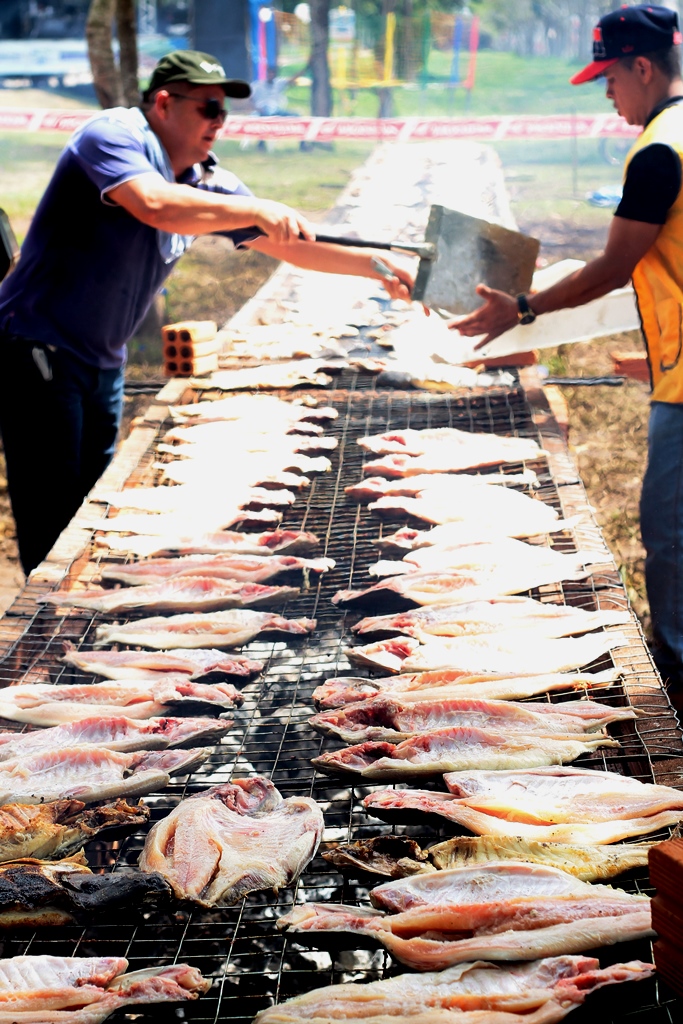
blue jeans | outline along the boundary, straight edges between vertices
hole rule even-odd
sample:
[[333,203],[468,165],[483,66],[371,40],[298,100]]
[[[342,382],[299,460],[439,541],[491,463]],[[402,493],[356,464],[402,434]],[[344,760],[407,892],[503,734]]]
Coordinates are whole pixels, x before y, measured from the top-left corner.
[[20,559],[27,574],[43,560],[113,456],[121,414],[123,395],[123,369],[99,370],[63,350],[51,351],[35,346],[32,342],[0,331],[0,351],[4,367],[4,383],[0,397],[0,427],[7,466],[8,488],[17,530]]
[[640,505],[642,539],[646,552],[646,586],[651,611],[654,643],[653,655],[663,678],[675,688],[683,687],[683,404],[652,402],[648,434],[648,464],[644,479]]

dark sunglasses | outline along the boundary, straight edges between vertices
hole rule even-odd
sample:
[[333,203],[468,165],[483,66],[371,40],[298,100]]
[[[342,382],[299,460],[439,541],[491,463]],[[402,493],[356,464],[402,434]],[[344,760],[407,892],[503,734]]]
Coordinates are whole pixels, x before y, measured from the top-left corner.
[[199,105],[199,114],[209,121],[218,120],[222,126],[228,116],[228,112],[219,100],[212,98],[201,100],[186,95],[169,92],[169,95],[182,100],[189,100]]

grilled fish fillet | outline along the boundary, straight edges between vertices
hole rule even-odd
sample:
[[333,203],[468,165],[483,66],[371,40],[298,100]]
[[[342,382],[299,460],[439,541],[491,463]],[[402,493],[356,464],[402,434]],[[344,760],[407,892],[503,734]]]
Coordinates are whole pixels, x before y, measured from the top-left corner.
[[389,697],[380,696],[342,709],[320,713],[309,718],[309,724],[322,733],[333,735],[348,743],[367,741],[397,742],[426,732],[451,726],[489,728],[509,734],[552,736],[582,735],[602,730],[610,722],[634,719],[637,713],[631,708],[612,707],[589,700],[568,701],[552,704],[541,702],[518,703],[510,701],[492,701],[455,698],[406,704]]
[[102,571],[102,579],[119,581],[131,585],[159,584],[176,576],[197,576],[259,584],[284,572],[324,573],[335,567],[335,561],[327,558],[309,559],[290,556],[275,556],[203,555],[166,558],[160,558],[142,562],[110,566]]
[[509,771],[467,771],[448,774],[445,778],[449,793],[408,790],[383,790],[372,793],[363,801],[365,808],[374,816],[395,818],[414,812],[434,814],[447,818],[480,835],[585,845],[604,845],[634,836],[647,834],[676,823],[683,815],[683,793],[670,787],[648,784],[613,773],[567,767],[546,768]]
[[530,863],[550,865],[569,873],[586,882],[610,879],[622,873],[633,869],[647,867],[649,850],[658,844],[648,842],[635,844],[619,844],[604,846],[528,841],[517,838],[497,838],[489,836],[474,837],[456,837],[429,848],[429,859],[439,870],[509,859]]
[[546,454],[533,439],[506,436],[488,433],[464,431],[455,428],[442,427],[420,430],[407,429],[366,436],[358,439],[358,444],[367,451],[376,454],[398,454],[408,456],[417,456],[425,454],[431,450],[442,450],[452,456],[454,462],[460,459],[461,465],[452,468],[471,468],[536,459]]
[[316,623],[313,619],[289,619],[267,612],[259,612],[241,609],[234,609],[205,615],[194,613],[167,617],[161,616],[136,620],[123,625],[103,625],[96,628],[96,646],[118,643],[148,647],[156,649],[195,648],[215,647],[228,648],[246,644],[260,633],[269,632],[282,632],[297,635],[308,634],[314,630]]
[[543,545],[531,544],[512,538],[503,538],[490,541],[464,545],[439,545],[420,548],[405,555],[402,560],[382,560],[369,567],[369,574],[373,576],[398,575],[408,572],[428,572],[466,569],[482,576],[479,586],[489,584],[488,573],[495,581],[502,580],[506,587],[515,576],[519,589],[531,589],[518,584],[528,577],[533,580],[536,573],[556,571],[558,580],[565,578],[565,573],[574,574],[589,565],[608,561],[607,555],[588,552],[563,553]]
[[0,1024],[86,1024],[99,1024],[115,1011],[129,1005],[195,1000],[209,989],[211,983],[195,968],[183,963],[124,974],[129,962],[123,958],[111,957],[76,958],[45,955],[41,956],[20,956],[0,961]]
[[192,379],[189,384],[196,389],[218,389],[224,391],[286,389],[305,386],[325,387],[332,383],[333,378],[321,371],[328,365],[327,361],[322,362],[313,360],[298,360],[275,365],[235,370],[219,370],[207,377]]
[[611,651],[629,643],[627,637],[620,633],[608,632],[589,634],[576,638],[549,639],[530,635],[524,629],[497,633],[453,638],[430,638],[424,645],[412,638],[394,638],[363,646],[345,648],[345,653],[351,662],[398,673],[453,670],[490,675],[508,673],[519,676],[561,672],[587,665]]
[[466,502],[452,502],[440,496],[438,492],[422,492],[417,498],[384,496],[368,506],[370,510],[382,513],[407,514],[434,524],[465,522],[475,522],[479,530],[491,528],[494,535],[500,535],[503,529],[508,536],[529,536],[549,532],[560,518],[557,511],[539,499],[534,499],[507,487],[474,487],[469,490]]
[[581,755],[598,749],[619,747],[619,743],[604,736],[553,736],[514,734],[510,739],[504,731],[497,732],[471,727],[450,727],[423,733],[396,745],[384,742],[367,742],[325,753],[311,760],[317,770],[326,774],[341,774],[356,775],[368,780],[385,781],[408,779],[476,768],[497,770],[560,764],[572,761]]
[[[197,449],[194,445],[173,446],[174,461],[155,463],[154,468],[161,471],[161,481],[181,485],[187,484],[197,488],[210,487],[215,479],[215,467],[220,458],[225,458],[225,445],[218,451],[214,449]],[[259,472],[264,482],[282,479],[282,472],[294,472],[302,474],[328,473],[331,469],[331,461],[325,456],[311,456],[296,452],[280,451],[275,459],[271,453],[244,453],[251,472]],[[158,445],[158,449],[162,451],[169,446]],[[306,486],[309,481],[302,480],[300,486]]]
[[330,904],[304,904],[278,920],[278,927],[296,937],[296,941],[320,944],[321,933],[329,940],[335,931],[350,934],[355,944],[360,936],[381,943],[398,960],[418,970],[437,970],[473,959],[500,960],[523,960],[574,953],[615,942],[652,936],[649,898],[601,885],[589,885],[558,869],[510,861],[415,875],[380,886],[371,891],[371,901],[381,912]]
[[200,401],[192,404],[172,406],[168,411],[176,422],[197,423],[248,418],[275,417],[279,416],[292,423],[316,423],[336,420],[339,414],[334,408],[327,406],[311,406],[264,395],[246,396],[236,395],[221,400],[209,401]]
[[39,726],[53,726],[98,717],[122,717],[134,719],[147,719],[163,715],[168,706],[176,708],[200,706],[218,712],[241,705],[243,698],[231,684],[220,683],[211,685],[191,682],[183,674],[150,679],[116,680],[104,683],[78,685],[24,684],[4,688],[0,694],[0,717]]
[[94,537],[96,546],[120,554],[135,555],[139,557],[151,557],[198,554],[275,555],[305,555],[316,551],[319,546],[319,540],[313,533],[302,531],[279,530],[256,533],[242,533],[224,530],[213,534],[201,534],[195,533],[185,536],[170,535],[166,536],[151,536],[141,535],[129,537],[121,537],[115,534]]
[[144,750],[160,750],[206,743],[217,743],[231,728],[232,723],[224,719],[206,718],[153,718],[141,721],[124,717],[102,717],[101,716],[30,732],[0,732],[0,761],[6,761],[31,755],[84,746],[94,746],[100,749],[113,750],[125,753]]
[[122,799],[110,803],[89,808],[80,800],[68,800],[45,803],[41,805],[15,804],[0,807],[0,862],[12,861],[23,857],[48,858],[63,857],[73,853],[99,835],[114,831],[118,833],[137,829],[149,820],[149,809],[142,804],[132,806]]
[[425,473],[395,480],[388,480],[383,476],[370,476],[356,484],[346,486],[345,491],[350,499],[362,503],[374,501],[383,496],[398,496],[415,497],[423,493],[441,500],[467,501],[472,487],[491,486],[530,486],[537,483],[537,475],[531,471],[526,471],[520,474],[493,474],[470,476],[445,473]]
[[234,676],[247,678],[262,671],[263,662],[238,655],[228,655],[216,650],[199,649],[184,652],[168,651],[149,652],[130,650],[108,651],[94,651],[79,649],[67,641],[64,645],[65,653],[61,661],[89,673],[103,676],[110,679],[150,679],[154,673],[185,673],[190,681],[207,682]]
[[114,533],[126,533],[167,537],[172,536],[183,537],[220,531],[240,523],[259,523],[272,526],[278,524],[282,518],[282,513],[274,509],[250,510],[239,507],[226,507],[209,505],[186,513],[123,513],[91,523],[93,529]]
[[299,594],[299,588],[283,586],[270,586],[197,576],[177,576],[158,583],[141,586],[123,587],[112,590],[64,591],[42,596],[38,601],[62,607],[85,608],[112,614],[140,608],[161,611],[217,611],[238,607],[255,607],[283,603]]
[[543,1024],[558,1022],[584,1001],[589,993],[605,985],[646,979],[653,974],[653,965],[637,961],[600,968],[598,959],[576,956],[561,956],[528,963],[496,966],[482,962],[461,964],[438,973],[410,974],[368,983],[344,983],[317,989],[261,1011],[253,1024],[300,1024],[310,1021],[320,1024],[343,1022],[374,1024]]
[[392,533],[387,533],[370,542],[386,553],[394,555],[414,551],[424,547],[469,545],[479,543],[488,543],[497,538],[527,538],[535,536],[551,535],[558,532],[571,529],[576,523],[576,519],[558,519],[547,522],[545,528],[535,533],[533,529],[537,524],[533,519],[525,524],[518,516],[513,520],[499,520],[495,523],[487,522],[481,524],[475,519],[443,523],[430,529],[420,530],[410,527],[402,527]]
[[488,676],[482,673],[473,674],[456,670],[443,671],[400,675],[386,678],[340,677],[329,679],[314,690],[313,698],[317,706],[324,709],[341,707],[360,701],[372,699],[382,694],[398,698],[405,704],[451,698],[516,700],[551,691],[607,687],[619,677],[619,672],[609,670],[599,673],[564,673],[521,677],[502,674]]
[[90,803],[126,796],[142,795],[167,786],[174,774],[188,774],[207,759],[210,752],[202,748],[156,752],[121,753],[90,747],[73,747],[52,752],[29,755],[0,763],[0,803],[41,803],[54,800],[77,799]]
[[[200,489],[185,485],[171,487],[157,486],[146,488],[127,488],[122,491],[98,493],[97,499],[117,509],[155,514],[191,515],[193,508],[201,509],[209,503],[231,507],[237,503],[241,507],[253,509],[262,508],[286,508],[294,503],[296,496],[291,489],[287,489],[283,480],[279,479],[280,487],[273,488],[275,480],[271,478],[266,481],[269,485],[268,489],[241,482],[219,483],[208,483]],[[297,487],[303,486],[304,478],[289,474],[287,480],[290,484],[290,476],[295,482]]]
[[425,638],[432,636],[453,637],[494,633],[513,628],[533,629],[535,636],[555,638],[584,633],[605,626],[626,624],[631,620],[628,611],[610,610],[589,611],[576,607],[543,602],[524,597],[509,596],[465,605],[451,605],[421,608],[401,613],[366,617],[351,628],[358,634],[385,633],[400,633],[426,642]]
[[170,882],[177,897],[194,901],[203,906],[230,906],[251,892],[272,888],[277,890],[295,879],[315,854],[324,828],[322,812],[313,799],[294,796],[285,800],[269,780],[257,776],[204,790],[181,802],[170,815],[158,822],[149,833],[139,862],[142,871],[158,871]]

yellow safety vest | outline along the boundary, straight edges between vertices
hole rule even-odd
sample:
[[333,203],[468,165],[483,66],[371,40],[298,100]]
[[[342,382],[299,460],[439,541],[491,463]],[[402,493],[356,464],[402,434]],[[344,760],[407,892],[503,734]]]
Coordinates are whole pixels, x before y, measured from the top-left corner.
[[[648,353],[653,391],[652,400],[671,403],[683,402],[683,189],[681,187],[655,242],[635,267],[632,277]],[[646,146],[656,143],[668,144],[677,152],[683,164],[683,101],[664,109],[656,116],[637,139],[625,161],[624,178],[632,157]]]

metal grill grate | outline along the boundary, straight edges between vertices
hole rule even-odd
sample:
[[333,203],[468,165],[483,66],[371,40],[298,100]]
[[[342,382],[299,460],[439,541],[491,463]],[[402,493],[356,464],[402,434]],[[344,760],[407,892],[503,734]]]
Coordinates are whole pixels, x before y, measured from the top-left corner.
[[[208,762],[187,779],[174,781],[163,793],[146,798],[155,821],[170,811],[185,794],[255,771],[268,776],[284,795],[311,795],[323,806],[326,822],[325,845],[390,832],[390,827],[366,816],[361,807],[362,797],[373,788],[316,776],[309,761],[331,745],[306,724],[312,710],[311,692],[323,679],[350,670],[342,650],[360,613],[340,613],[329,601],[336,589],[370,584],[366,568],[377,556],[371,542],[382,528],[396,529],[408,519],[382,524],[373,514],[347,500],[343,487],[360,479],[364,454],[355,439],[365,434],[407,427],[454,426],[541,439],[522,387],[507,390],[454,397],[372,390],[339,391],[323,396],[341,415],[326,431],[339,437],[333,472],[315,479],[309,491],[285,516],[284,526],[314,531],[337,566],[284,608],[283,615],[317,617],[318,626],[312,637],[249,644],[244,652],[268,662],[263,678],[244,686],[245,704],[235,715],[235,727]],[[15,933],[2,941],[2,954],[126,955],[132,968],[184,960],[215,979],[212,990],[198,1002],[176,1010],[176,1020],[247,1023],[260,1008],[311,988],[351,980],[371,980],[401,971],[383,951],[341,949],[334,954],[300,947],[276,933],[274,921],[297,900],[367,903],[367,888],[336,873],[318,855],[293,890],[254,895],[233,909],[208,912],[188,911],[104,919],[85,929],[75,926],[27,934]],[[681,740],[673,714],[654,673],[636,622],[625,628],[630,646],[614,654],[626,671],[626,683],[599,694],[600,700],[622,705],[633,701],[645,714],[634,723],[619,723],[611,728],[623,747],[582,757],[577,764],[680,786]],[[62,616],[49,609],[37,610],[34,599],[46,584],[29,585],[0,624],[0,683],[4,685],[20,679],[67,681],[75,677],[60,661],[62,640],[69,638],[83,648],[91,647],[95,625],[106,617],[77,612]],[[606,1023],[630,1020],[661,1024],[679,1019],[682,1005],[657,980],[592,996],[588,1006],[572,1013],[577,1024],[603,1016]],[[531,595],[588,608],[627,608],[627,601],[617,573],[610,570],[595,572],[588,581],[547,587]],[[144,840],[142,832],[117,843],[94,842],[87,850],[92,868],[125,871],[135,865]],[[652,959],[648,942],[642,942],[600,950],[602,963],[635,958]],[[539,473],[539,496],[560,510],[560,494],[544,459],[529,465]],[[453,833],[451,829],[407,826],[401,830],[425,844]],[[630,891],[649,892],[646,873],[634,874],[618,882]],[[136,484],[154,481],[152,452],[135,473]],[[570,533],[555,536],[551,543],[559,550],[576,550]],[[98,556],[78,563],[88,579],[98,571]],[[587,532],[598,550],[604,546],[596,526]],[[596,670],[613,665],[609,655],[592,667]],[[168,1020],[168,1011],[160,1007],[155,1016]]]

